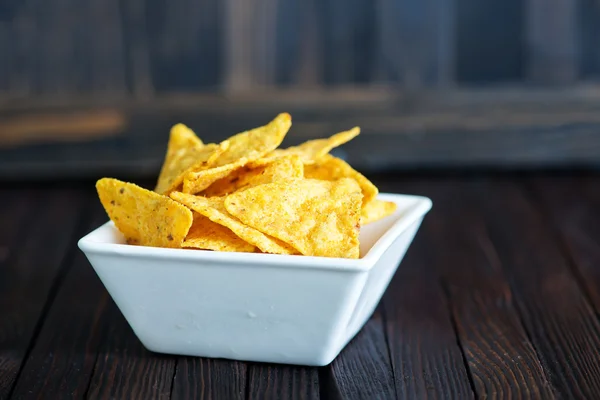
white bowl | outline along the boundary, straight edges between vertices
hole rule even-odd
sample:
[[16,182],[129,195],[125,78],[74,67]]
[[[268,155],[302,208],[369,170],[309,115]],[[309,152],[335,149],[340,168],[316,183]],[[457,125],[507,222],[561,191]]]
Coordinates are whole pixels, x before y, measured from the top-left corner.
[[139,339],[147,349],[154,352],[250,361],[320,366],[329,364],[362,327],[373,312],[418,229],[424,216],[431,209],[431,200],[423,197],[389,194],[381,194],[379,198],[398,203],[398,209],[394,214],[360,229],[361,259],[350,259],[156,248],[128,245],[110,221],[79,240],[78,244]]

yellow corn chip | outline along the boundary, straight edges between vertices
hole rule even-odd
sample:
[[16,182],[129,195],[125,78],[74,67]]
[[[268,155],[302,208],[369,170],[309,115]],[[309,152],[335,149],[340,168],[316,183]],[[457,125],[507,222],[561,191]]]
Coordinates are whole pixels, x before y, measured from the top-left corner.
[[310,179],[296,179],[266,184],[247,189],[227,196],[224,203],[227,211],[244,223],[291,245],[305,255],[332,257],[359,258],[359,224],[362,195],[360,187],[354,179],[344,178],[333,182]]
[[332,149],[341,145],[351,140],[360,134],[360,127],[355,127],[350,130],[338,133],[326,139],[318,139],[305,142],[297,146],[290,147],[286,149],[277,149],[270,153],[267,157],[272,158],[276,158],[288,155],[298,155],[305,164],[311,164],[328,154]]
[[199,213],[207,217],[212,221],[228,228],[239,237],[245,241],[259,248],[262,252],[278,254],[298,254],[298,252],[290,246],[251,227],[245,225],[228,213],[223,204],[223,198],[216,197],[210,198],[200,197],[178,192],[171,192],[170,197]]
[[210,186],[215,182],[229,175],[234,171],[244,166],[247,162],[247,158],[242,158],[232,163],[220,166],[215,168],[211,168],[195,172],[189,172],[185,177],[183,183],[183,193],[193,194],[201,192]]
[[287,113],[281,113],[267,125],[243,132],[229,138],[230,145],[226,152],[220,156],[215,165],[220,166],[235,162],[239,159],[245,158],[251,161],[262,157],[277,148],[281,143],[291,126],[291,116]]
[[333,156],[326,154],[316,163],[312,165],[306,165],[304,170],[305,178],[332,181],[342,178],[352,178],[357,181],[363,192],[363,205],[367,204],[377,196],[378,190],[376,186],[364,176],[355,170],[347,163],[345,161]]
[[227,150],[229,146],[229,142],[225,141],[219,144],[210,144],[204,145],[200,139],[188,128],[182,124],[177,124],[171,130],[169,142],[166,157],[160,172],[155,191],[159,193],[165,194],[177,188],[181,184],[186,173],[191,170],[210,167],[221,154]]
[[217,251],[238,252],[255,252],[256,247],[242,240],[229,229],[213,222],[208,218],[198,213],[194,213],[194,218],[193,223],[184,242],[182,243],[182,247]]
[[192,213],[189,209],[165,196],[142,188],[136,185],[109,178],[103,178],[98,181],[96,186],[100,200],[108,215],[130,244],[137,244],[145,246],[176,248],[180,247],[190,228],[193,218]]
[[397,207],[397,203],[377,199],[373,199],[373,200],[364,205],[361,211],[361,225],[365,225],[374,222],[392,214],[396,211]]
[[297,156],[290,156],[277,159],[255,168],[243,167],[228,176],[215,182],[202,193],[206,197],[222,196],[244,189],[263,184],[294,178],[303,178],[304,165]]

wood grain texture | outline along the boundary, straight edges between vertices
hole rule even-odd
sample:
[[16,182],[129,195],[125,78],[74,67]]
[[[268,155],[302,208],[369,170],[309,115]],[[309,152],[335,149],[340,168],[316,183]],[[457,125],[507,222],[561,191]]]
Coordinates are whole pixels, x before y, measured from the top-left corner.
[[[482,215],[473,210],[472,204],[465,197],[466,187],[463,180],[451,180],[447,179],[403,187],[404,192],[425,195],[432,198],[435,207],[426,219],[421,234],[427,237],[429,246],[436,250],[429,253],[429,261],[439,271],[448,296],[453,317],[478,398],[554,398],[553,390],[522,324],[514,303],[512,294],[492,242],[487,234]],[[457,227],[469,227],[464,230]]]
[[173,379],[172,395],[172,399],[179,399],[183,400],[200,398],[205,399],[224,399],[239,400],[246,399],[246,389],[247,367],[246,363],[226,360],[189,357],[180,357],[177,361],[176,373]]
[[414,399],[433,398],[457,398],[466,399],[474,396],[458,342],[457,335],[452,325],[449,308],[436,273],[427,262],[423,255],[428,252],[427,239],[424,235],[419,235],[415,239],[385,294],[383,300],[383,306],[387,337],[394,374],[397,397]]
[[145,349],[133,332],[125,319],[112,300],[108,299],[102,319],[107,326],[96,326],[97,330],[105,331],[106,335],[97,350],[97,356],[87,391],[87,397],[95,399],[169,399],[171,395],[172,380],[175,373],[176,357],[153,353]]
[[258,400],[267,399],[319,399],[319,377],[317,369],[313,368],[293,366],[275,366],[254,364],[250,364],[249,367],[248,393],[248,399],[254,399]]
[[522,322],[539,357],[550,381],[562,398],[594,398],[600,391],[600,358],[597,353],[600,346],[600,325],[593,310],[575,279],[552,229],[552,225],[543,217],[538,208],[525,195],[522,189],[513,182],[502,180],[476,184],[473,189],[479,206],[483,211],[487,227],[511,287],[516,305],[522,318]]
[[[108,327],[105,310],[109,300],[108,295],[82,252],[77,251],[74,258],[64,273],[64,278],[45,316],[37,338],[23,367],[12,394],[13,398],[81,398],[85,396],[97,357],[97,352]],[[106,220],[106,215],[97,202],[93,202],[93,207],[88,212],[86,231],[90,231]],[[47,211],[56,215],[63,213],[75,216],[74,203],[64,202]],[[47,236],[66,240],[65,236],[54,233]],[[74,246],[75,242],[70,238],[69,245]],[[84,192],[91,195],[91,190]]]
[[579,279],[579,283],[584,288],[597,312],[600,312],[600,271],[598,267],[600,260],[600,247],[598,241],[600,237],[600,214],[599,210],[600,198],[600,190],[598,190],[598,179],[593,177],[579,178],[555,178],[533,179],[528,182],[532,190],[532,195],[544,208],[545,213],[556,228],[559,236],[573,261],[574,272]]
[[397,397],[394,378],[381,310],[376,310],[374,314],[358,334],[329,366],[322,368],[323,372],[320,379],[321,393],[325,394],[324,398],[359,399],[384,399]]
[[[0,321],[0,399],[6,399],[18,376],[22,376],[21,371],[22,365],[28,356],[30,345],[37,337],[38,326],[44,319],[45,303],[53,298],[56,289],[54,283],[60,274],[65,262],[69,261],[83,201],[82,197],[78,192],[70,190],[49,190],[22,190],[2,191],[1,197],[0,218],[2,227],[0,235]],[[62,234],[55,234],[58,228]]]
[[529,55],[527,69],[529,78],[535,82],[544,83],[566,83],[574,81],[577,77],[579,72],[579,57],[577,44],[580,39],[578,28],[577,10],[578,2],[574,0],[528,0],[526,4],[527,48]]

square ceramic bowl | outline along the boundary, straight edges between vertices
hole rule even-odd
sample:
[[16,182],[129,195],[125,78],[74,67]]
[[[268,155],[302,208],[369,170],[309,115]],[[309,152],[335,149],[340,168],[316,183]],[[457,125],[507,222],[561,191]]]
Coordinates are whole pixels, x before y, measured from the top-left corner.
[[146,348],[153,352],[249,361],[321,366],[329,364],[362,327],[372,314],[431,205],[429,198],[381,193],[379,198],[397,203],[399,208],[394,214],[360,229],[361,258],[356,260],[319,257],[220,252],[144,247],[124,244],[124,239],[110,221],[81,239],[79,245],[136,335]]

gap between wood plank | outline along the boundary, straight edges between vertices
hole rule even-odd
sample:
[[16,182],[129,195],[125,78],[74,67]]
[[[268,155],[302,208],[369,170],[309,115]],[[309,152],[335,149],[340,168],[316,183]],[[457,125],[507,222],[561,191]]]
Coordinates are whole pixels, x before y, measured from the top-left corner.
[[[171,380],[171,384],[169,393],[169,397],[170,399],[173,398],[173,393],[175,386],[175,380],[177,375],[180,357],[176,357],[178,358],[175,358],[175,363],[173,369],[173,375]],[[92,375],[93,377],[93,372]]]
[[[598,348],[599,326],[597,315],[572,275],[567,256],[557,247],[553,236],[545,235],[546,224],[543,220],[544,215],[538,210],[520,186],[513,181],[497,180],[493,186],[488,182],[481,182],[476,186],[472,186],[470,192],[478,201],[483,213],[488,219],[486,226],[498,251],[511,288],[517,300],[515,304],[530,338],[551,382],[560,395],[571,397],[585,397],[598,392],[598,382],[594,377],[600,373],[600,364],[591,352]],[[504,217],[496,215],[502,209],[509,213]],[[509,226],[518,233],[511,235],[506,232]]]
[[472,372],[468,363],[463,344],[462,345],[457,323],[456,318],[453,311],[452,302],[449,289],[447,285],[442,277],[438,277],[440,287],[443,294],[446,299],[446,302],[451,324],[455,334],[456,338],[456,343],[461,352],[462,358],[472,392],[477,396],[478,395],[475,384],[473,379]]
[[[11,398],[14,391],[21,376],[23,370],[45,322],[46,318],[60,288],[78,250],[77,245],[68,248],[61,262],[61,265],[57,271],[56,276],[49,290],[48,295],[34,329],[30,342],[22,359],[21,364],[9,391],[8,398]],[[90,220],[89,213],[84,211],[89,211],[91,203],[91,196],[86,194],[79,211],[80,217],[78,222],[71,236],[73,241],[80,237],[85,231],[86,227]]]
[[520,185],[528,198],[538,206],[542,215],[549,232],[551,232],[556,241],[559,245],[559,251],[565,256],[570,272],[582,293],[583,293],[586,300],[596,311],[596,313],[600,313],[600,310],[595,307],[595,303],[588,287],[585,282],[585,278],[580,270],[577,266],[577,263],[565,239],[561,230],[554,221],[553,213],[548,205],[542,200],[538,191],[533,186],[533,182],[529,181],[525,184]]

